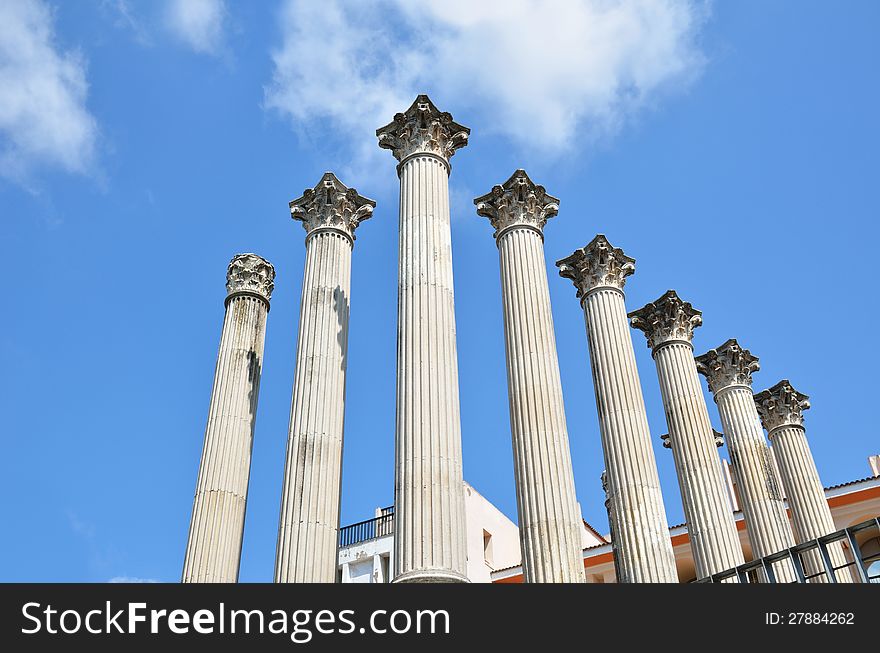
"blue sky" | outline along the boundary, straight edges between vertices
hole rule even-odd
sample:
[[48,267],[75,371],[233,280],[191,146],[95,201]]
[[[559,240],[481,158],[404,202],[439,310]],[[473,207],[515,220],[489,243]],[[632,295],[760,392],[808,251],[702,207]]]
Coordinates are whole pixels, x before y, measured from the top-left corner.
[[[105,581],[116,577],[179,580],[223,311],[225,266],[234,253],[253,250],[274,262],[278,275],[269,319],[240,578],[266,582],[272,577],[304,253],[302,228],[288,217],[287,202],[329,170],[379,203],[373,218],[360,227],[354,252],[342,512],[343,523],[369,518],[375,506],[392,504],[398,191],[393,158],[376,146],[373,131],[423,91],[472,131],[470,145],[452,159],[452,219],[465,478],[514,520],[516,513],[508,417],[498,260],[490,226],[475,214],[471,201],[521,167],[561,200],[560,213],[546,227],[546,252],[577,489],[585,518],[602,531],[606,528],[599,475],[603,468],[582,314],[570,283],[558,277],[552,264],[601,232],[638,261],[626,289],[630,311],[672,288],[705,314],[694,343],[698,354],[734,336],[762,360],[755,391],[787,378],[813,401],[806,428],[825,485],[867,476],[866,456],[876,453],[876,294],[878,83],[877,2],[764,2],[508,3],[505,10],[439,4],[359,3],[116,1],[65,3],[6,1],[0,8],[0,235],[7,266],[0,344],[1,505],[0,581]],[[684,521],[672,459],[658,438],[666,429],[653,362],[640,332],[632,331],[670,524]]]

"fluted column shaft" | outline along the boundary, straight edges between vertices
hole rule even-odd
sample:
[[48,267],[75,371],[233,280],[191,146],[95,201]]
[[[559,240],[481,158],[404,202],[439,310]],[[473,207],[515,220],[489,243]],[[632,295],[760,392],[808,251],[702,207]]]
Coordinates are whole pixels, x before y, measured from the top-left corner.
[[675,462],[697,577],[702,578],[738,566],[744,562],[743,555],[724,483],[714,435],[693,358],[693,346],[687,341],[669,341],[655,348],[653,354],[657,368],[662,399],[669,428],[669,439]]
[[[794,543],[782,496],[754,403],[751,388],[743,385],[731,385],[714,393],[732,464],[735,471],[748,535],[754,560],[791,547]],[[786,565],[777,565],[775,569],[780,580],[794,580]],[[787,575],[779,577],[783,571]]]
[[599,287],[585,294],[582,300],[588,336],[592,371],[607,475],[608,493],[615,522],[613,530],[619,541],[620,582],[678,582],[677,574],[655,459],[651,443],[645,407],[628,326],[623,292],[615,288]]
[[466,582],[466,549],[458,374],[456,346],[447,162],[434,154],[412,154],[399,165],[400,191],[397,407],[395,485],[395,580],[419,582]]
[[311,232],[307,240],[289,432],[275,570],[275,582],[313,582],[334,583],[336,578],[343,438],[345,384],[348,338],[352,243],[348,236],[336,230],[321,229]]
[[448,112],[441,112],[426,95],[421,94],[405,112],[395,114],[392,122],[376,130],[379,147],[390,150],[399,163],[397,169],[400,181],[396,448],[395,453],[395,569],[393,582],[467,582],[465,520],[457,356],[456,347],[448,179],[451,157],[468,143],[470,129],[454,121]]
[[514,455],[519,527],[525,582],[584,582],[581,532],[582,526],[577,504],[545,264],[542,235],[534,228],[521,226],[506,229],[498,238],[501,274],[511,429]]
[[[226,310],[217,361],[182,576],[182,582],[238,582],[251,456],[265,337],[266,322],[271,288],[264,294],[233,289],[226,301]],[[267,272],[272,267],[258,256],[246,261],[246,266],[259,265]],[[230,271],[242,257],[238,255],[230,265]],[[268,286],[275,273],[271,270]]]
[[[836,530],[820,478],[806,438],[804,426],[788,424],[774,429],[769,433],[791,514],[795,537],[798,543],[817,539]],[[834,567],[841,567],[847,563],[840,541],[827,546]],[[818,573],[824,569],[816,552],[807,563],[812,573]],[[836,573],[837,582],[851,582],[852,578],[848,568]],[[825,583],[825,575],[816,577],[816,581]]]

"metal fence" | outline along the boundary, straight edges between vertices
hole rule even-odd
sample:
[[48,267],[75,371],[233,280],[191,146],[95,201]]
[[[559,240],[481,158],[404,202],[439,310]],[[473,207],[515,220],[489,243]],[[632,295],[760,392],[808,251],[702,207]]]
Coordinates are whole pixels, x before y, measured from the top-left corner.
[[[777,564],[790,564],[796,577],[796,583],[806,583],[824,576],[817,582],[839,583],[838,572],[849,574],[852,567],[859,582],[866,583],[880,583],[880,570],[872,568],[872,564],[880,559],[880,554],[863,557],[859,547],[857,534],[868,535],[868,539],[880,536],[880,518],[872,519],[765,557],[696,581],[700,583],[738,582],[744,583],[767,582],[771,583],[784,582],[777,579]],[[841,566],[834,566],[827,546],[837,542],[847,542],[852,560]],[[817,552],[823,568],[816,572],[808,573],[809,564],[805,565],[804,561],[808,556],[815,559],[813,552]]]
[[380,516],[367,520],[355,523],[341,528],[339,532],[339,547],[344,547],[379,538],[393,534],[394,522],[393,506],[381,510],[382,514]]

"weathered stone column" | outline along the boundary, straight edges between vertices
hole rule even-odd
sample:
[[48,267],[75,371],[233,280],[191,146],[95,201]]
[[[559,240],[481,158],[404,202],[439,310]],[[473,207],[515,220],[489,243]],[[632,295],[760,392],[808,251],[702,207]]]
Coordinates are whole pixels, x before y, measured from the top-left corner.
[[613,246],[600,234],[585,247],[557,262],[561,275],[574,281],[584,311],[606,470],[610,513],[615,522],[611,530],[618,541],[619,582],[662,582],[677,583],[678,579],[658,475],[624,302],[624,279],[635,271],[635,261]]
[[371,216],[375,203],[342,184],[333,173],[327,172],[313,189],[307,189],[301,197],[290,202],[291,216],[302,223],[307,233],[305,267],[302,290],[297,352],[275,566],[275,582],[314,582],[333,583],[336,579],[343,440],[344,410],[350,300],[351,257],[357,225]]
[[[754,399],[759,416],[772,444],[791,514],[796,541],[800,543],[816,539],[836,530],[820,478],[806,438],[803,411],[810,408],[809,397],[796,391],[788,380],[783,380],[771,388],[755,395]],[[837,568],[846,564],[846,558],[840,542],[828,545],[831,562]],[[818,573],[824,570],[819,552],[807,553],[808,573]],[[836,574],[838,582],[853,582],[849,569],[845,568]],[[827,582],[825,574],[815,577],[814,582]]]
[[495,186],[491,192],[474,200],[479,215],[489,218],[493,227],[500,258],[511,432],[513,445],[520,539],[525,582],[585,582],[582,550],[582,520],[578,511],[543,247],[543,228],[547,220],[558,213],[558,199],[548,195],[543,187],[535,185],[523,170],[517,170],[504,184]]
[[[753,558],[757,559],[791,547],[794,543],[782,496],[752,396],[751,374],[759,369],[758,359],[731,338],[716,349],[711,350],[695,359],[698,371],[706,377],[719,411],[732,465],[735,471],[745,521]],[[789,563],[780,563],[773,568],[779,581],[791,581],[795,579]]]
[[238,254],[232,258],[227,270],[227,286],[226,310],[218,355],[181,582],[238,582],[254,428],[264,347],[267,314],[274,285],[275,269],[269,262],[254,254]]
[[702,324],[701,313],[670,290],[658,299],[629,315],[633,327],[644,331],[657,368],[662,399],[669,429],[668,446],[672,449],[698,579],[741,565],[744,560],[723,479],[715,432],[712,428],[693,357],[693,331]]
[[405,112],[396,114],[392,123],[377,130],[380,148],[390,149],[399,162],[400,194],[396,448],[395,477],[395,563],[394,582],[467,582],[464,495],[462,472],[460,414],[454,307],[452,258],[448,188],[449,160],[458,148],[466,146],[469,129],[454,122],[449,113],[440,112],[427,96],[421,94]]

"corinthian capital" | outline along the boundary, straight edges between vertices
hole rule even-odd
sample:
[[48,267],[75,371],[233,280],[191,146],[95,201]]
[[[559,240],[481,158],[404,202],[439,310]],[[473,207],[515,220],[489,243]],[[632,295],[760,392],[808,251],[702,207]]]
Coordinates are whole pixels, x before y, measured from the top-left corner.
[[478,215],[488,218],[495,229],[495,238],[507,228],[515,226],[529,226],[541,231],[549,218],[557,215],[559,200],[547,193],[544,187],[533,183],[524,170],[520,169],[513,173],[507,181],[500,185],[495,185],[490,192],[473,200]]
[[652,350],[668,341],[692,341],[694,329],[702,324],[701,312],[693,308],[691,304],[680,299],[674,290],[669,290],[658,299],[629,314],[631,326],[644,332],[646,336],[648,347]]
[[728,387],[738,385],[750,387],[752,382],[751,375],[760,369],[758,358],[752,355],[750,351],[741,347],[735,339],[730,339],[717,348],[711,350],[700,356],[695,358],[698,372],[706,376],[711,391],[715,394]]
[[294,200],[289,203],[292,218],[301,221],[308,234],[319,228],[332,228],[343,232],[353,241],[355,237],[354,232],[359,223],[371,217],[376,202],[359,195],[355,189],[346,187],[332,172],[326,172],[313,189],[306,189],[301,197]]
[[376,131],[379,147],[390,150],[397,160],[401,161],[412,154],[425,153],[437,155],[448,161],[454,154],[456,150],[467,145],[470,129],[453,121],[451,114],[439,111],[427,95],[422,94],[418,96],[411,106],[403,113],[396,114],[392,122]]
[[783,380],[772,387],[754,395],[755,404],[763,425],[768,433],[781,426],[803,426],[804,419],[803,411],[810,408],[809,397],[795,390],[788,380]]
[[227,281],[226,285],[228,296],[239,294],[255,294],[265,299],[267,303],[271,298],[274,287],[275,270],[273,265],[265,259],[253,253],[236,254],[231,260],[227,269]]
[[625,255],[621,249],[613,247],[603,234],[599,234],[586,246],[576,251],[571,255],[556,262],[560,276],[571,279],[577,289],[577,297],[581,298],[595,288],[608,287],[622,290],[625,284],[625,278],[635,272],[635,260]]

